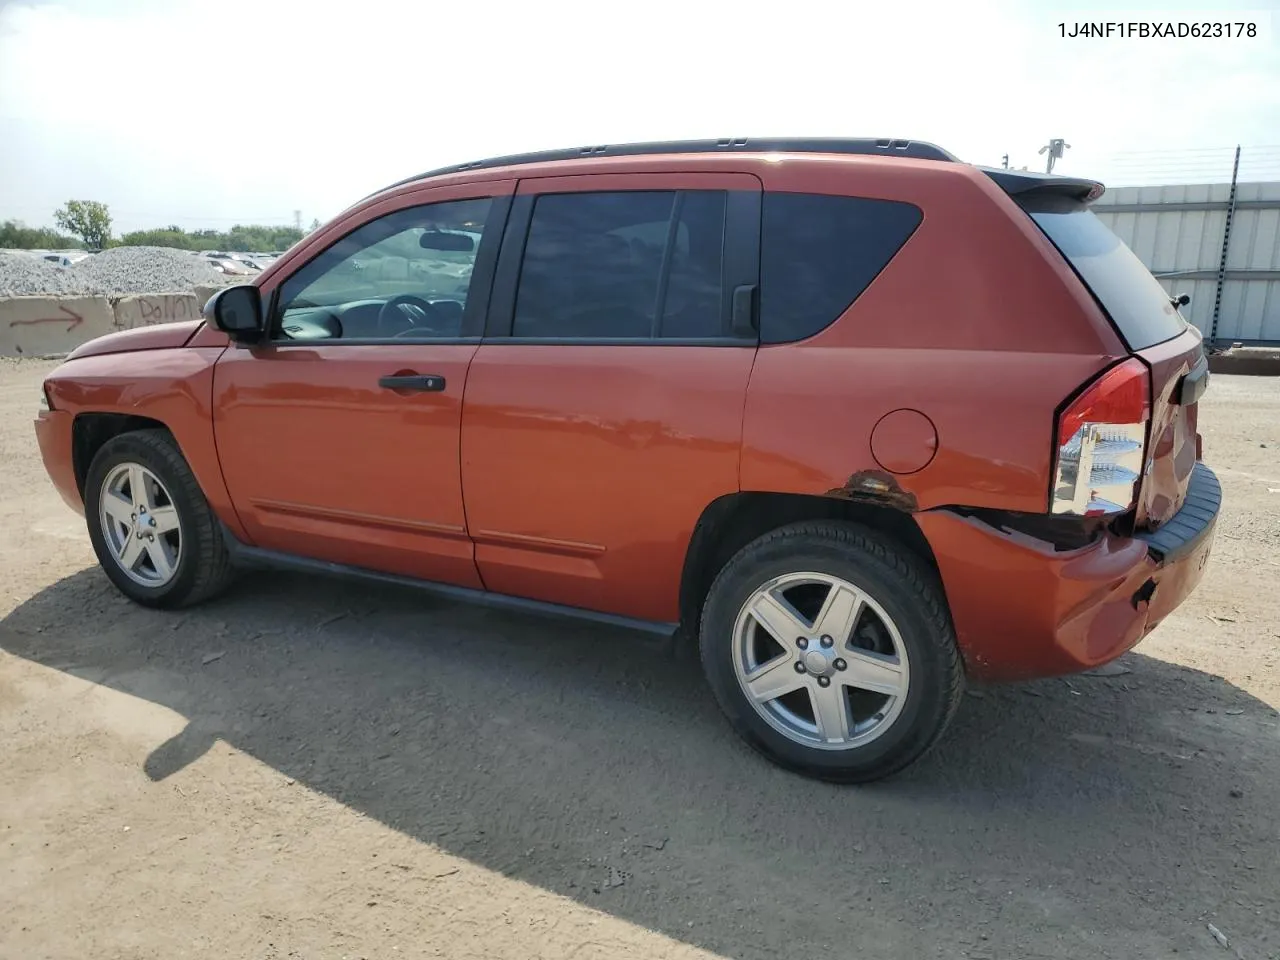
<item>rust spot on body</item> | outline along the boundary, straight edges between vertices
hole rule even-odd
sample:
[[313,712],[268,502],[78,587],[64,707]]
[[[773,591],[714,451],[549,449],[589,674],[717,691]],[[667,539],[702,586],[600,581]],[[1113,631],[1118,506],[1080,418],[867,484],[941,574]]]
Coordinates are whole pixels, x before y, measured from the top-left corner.
[[853,473],[842,486],[826,491],[826,496],[862,503],[888,507],[909,513],[917,511],[918,503],[915,495],[903,489],[895,477],[886,471],[864,470]]

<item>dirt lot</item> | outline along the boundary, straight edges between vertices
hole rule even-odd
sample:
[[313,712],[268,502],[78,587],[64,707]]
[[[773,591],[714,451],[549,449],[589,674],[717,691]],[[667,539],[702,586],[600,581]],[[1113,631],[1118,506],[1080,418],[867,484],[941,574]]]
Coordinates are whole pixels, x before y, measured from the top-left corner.
[[941,748],[901,777],[872,787],[836,789],[774,770],[739,743],[719,717],[693,663],[674,660],[620,632],[451,606],[394,590],[259,573],[218,602],[180,614],[151,613],[120,599],[95,566],[82,521],[61,503],[44,476],[30,426],[45,362],[0,362],[0,743],[0,956],[16,958],[518,958],[667,957],[1280,958],[1280,400],[1280,380],[1216,376],[1202,410],[1206,457],[1218,469],[1227,497],[1214,557],[1197,595],[1123,662],[1130,673],[971,691]]

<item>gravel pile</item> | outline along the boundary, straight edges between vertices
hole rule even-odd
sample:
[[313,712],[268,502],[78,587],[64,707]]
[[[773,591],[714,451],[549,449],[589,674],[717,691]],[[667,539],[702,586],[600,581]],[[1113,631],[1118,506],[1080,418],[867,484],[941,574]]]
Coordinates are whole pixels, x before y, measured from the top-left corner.
[[79,277],[72,272],[72,268],[62,267],[36,257],[0,249],[0,297],[31,295],[72,295],[84,293],[83,285]]
[[0,250],[0,296],[57,295],[116,295],[179,292],[190,290],[199,285],[212,286],[243,279],[222,274],[200,258],[182,250],[159,247],[116,247],[86,258],[67,268],[32,256]]
[[166,247],[113,247],[65,269],[79,275],[95,293],[112,294],[170,292],[186,290],[199,285],[213,285],[225,282],[226,276],[215,269],[201,258],[184,251]]

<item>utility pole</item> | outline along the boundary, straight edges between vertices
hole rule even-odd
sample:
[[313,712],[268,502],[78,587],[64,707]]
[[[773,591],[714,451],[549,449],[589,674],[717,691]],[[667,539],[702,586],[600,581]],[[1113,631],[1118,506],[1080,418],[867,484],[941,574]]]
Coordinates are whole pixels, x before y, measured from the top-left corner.
[[1059,138],[1057,139],[1051,139],[1047,145],[1040,148],[1038,153],[1042,155],[1047,154],[1046,173],[1052,173],[1055,161],[1062,158],[1065,149],[1070,149],[1071,145],[1066,143],[1064,139]]
[[1231,183],[1226,214],[1217,276],[1215,300],[1208,339],[1211,347],[1218,348],[1218,331],[1223,293],[1228,260],[1229,244],[1237,201],[1238,174],[1241,155],[1241,147],[1237,145],[1235,152]]
[[294,219],[295,227],[300,233],[302,228],[302,215],[301,210],[294,210]]
[[1002,165],[1004,169],[1009,169],[1009,156],[1007,153],[1002,156]]

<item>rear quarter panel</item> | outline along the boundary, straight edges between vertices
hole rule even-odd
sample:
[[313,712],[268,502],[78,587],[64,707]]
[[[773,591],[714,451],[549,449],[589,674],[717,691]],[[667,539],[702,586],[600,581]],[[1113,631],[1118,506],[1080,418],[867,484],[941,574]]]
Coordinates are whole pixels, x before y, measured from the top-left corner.
[[[870,471],[890,478],[899,504],[920,510],[953,505],[1028,511],[1046,510],[1056,408],[1083,383],[1124,351],[1105,318],[1040,231],[987,176],[969,166],[905,161],[882,165],[841,159],[810,161],[791,169],[784,163],[762,173],[767,190],[836,193],[913,203],[923,211],[922,223],[891,262],[837,321],[806,341],[760,348],[751,379],[745,409],[742,489],[847,495],[851,479]],[[902,409],[920,411],[932,424],[937,438],[926,466],[890,475],[875,454],[891,466],[879,434],[873,451],[872,432],[886,414]]]
[[45,380],[55,407],[74,416],[91,413],[116,413],[149,418],[164,424],[173,435],[216,515],[241,539],[245,536],[225,487],[214,442],[211,407],[213,367],[225,347],[189,347],[83,357],[65,362]]

